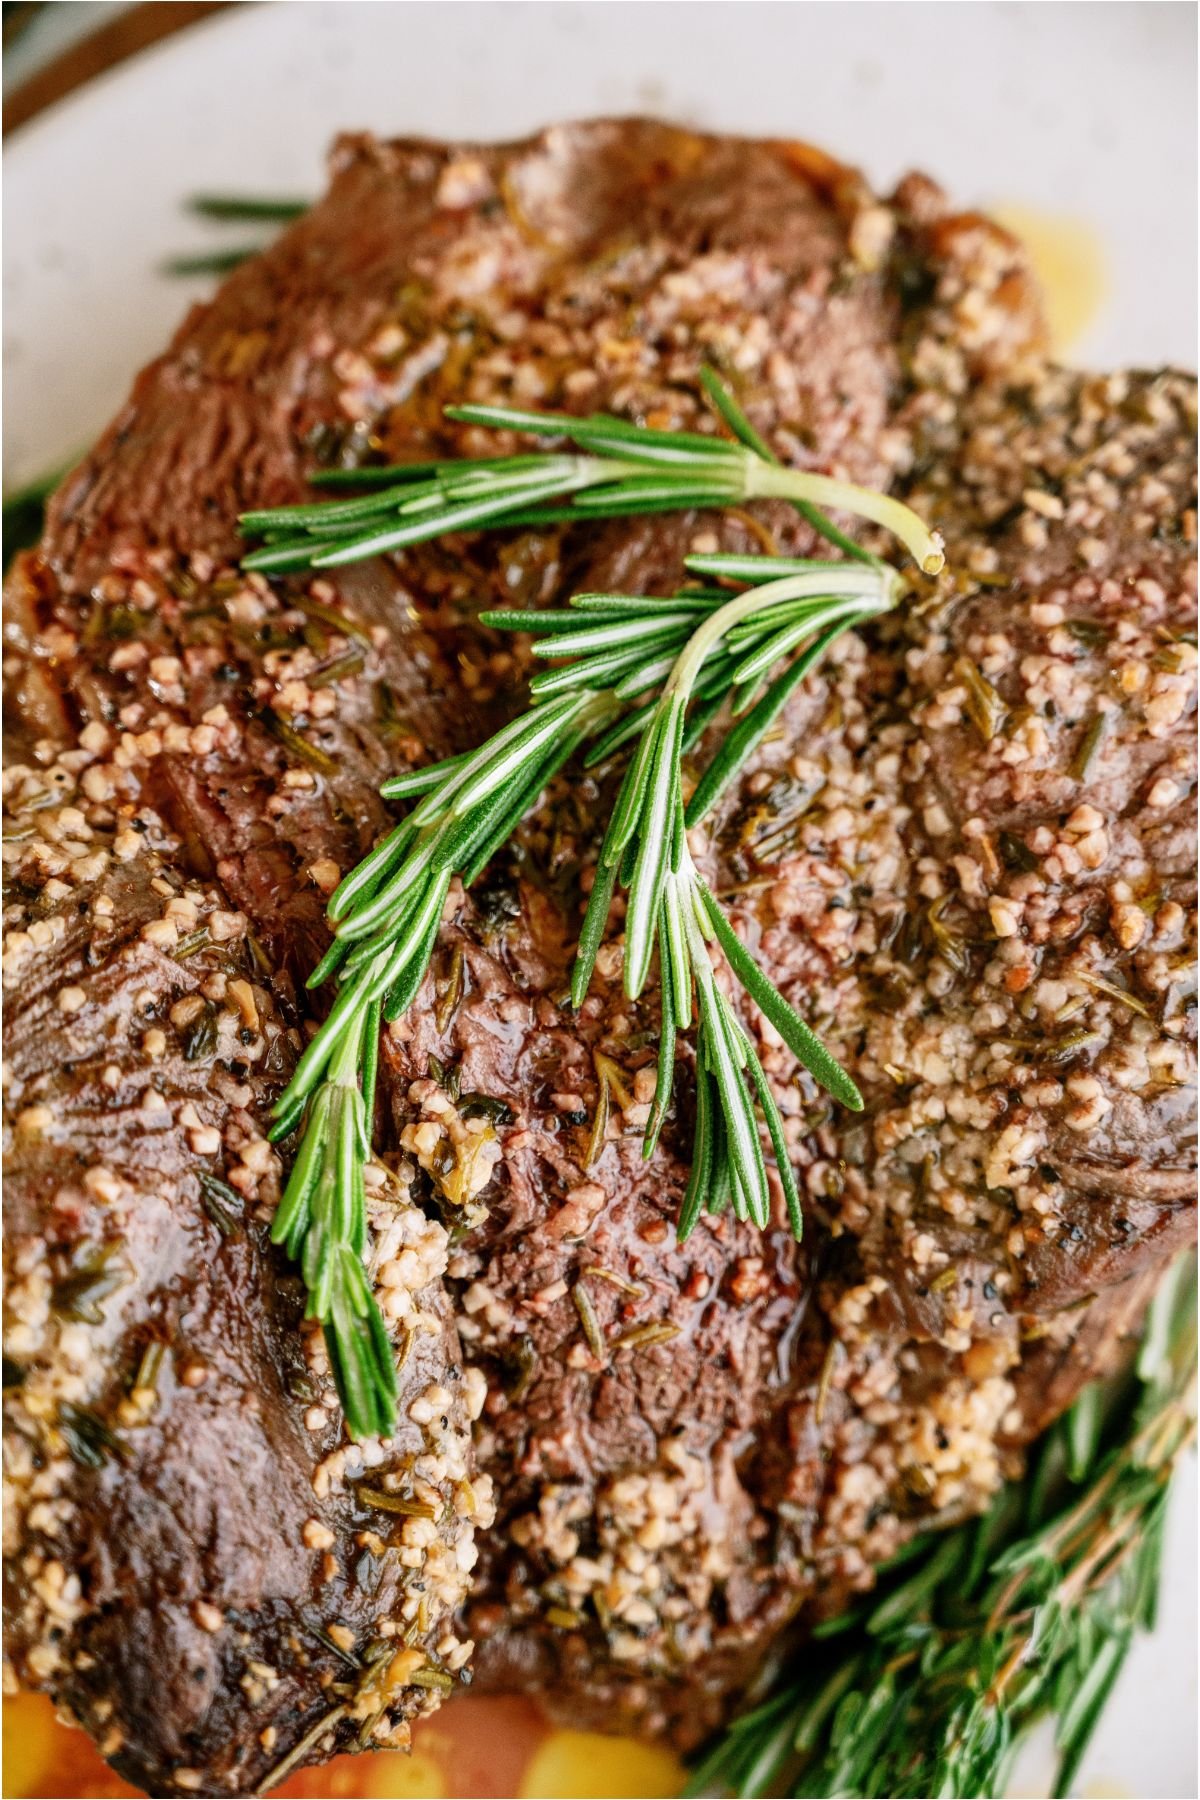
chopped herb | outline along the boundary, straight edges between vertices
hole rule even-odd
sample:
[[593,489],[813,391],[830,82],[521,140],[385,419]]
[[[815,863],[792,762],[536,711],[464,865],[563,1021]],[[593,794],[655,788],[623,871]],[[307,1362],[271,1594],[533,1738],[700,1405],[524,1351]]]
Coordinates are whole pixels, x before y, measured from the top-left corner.
[[609,1083],[606,1071],[601,1065],[603,1059],[597,1058],[598,1095],[587,1146],[584,1157],[584,1167],[589,1169],[597,1160],[604,1149],[610,1112]]
[[1080,1029],[1046,1041],[1041,1050],[1042,1059],[1054,1063],[1066,1062],[1083,1051],[1105,1041],[1103,1034],[1092,1030]]
[[607,1346],[591,1297],[582,1282],[576,1282],[571,1290],[572,1298],[578,1312],[585,1337],[594,1355],[601,1360],[607,1360]]
[[1168,673],[1177,674],[1185,672],[1194,663],[1194,657],[1190,657],[1182,644],[1171,644],[1157,651],[1151,660],[1155,668]]
[[289,598],[289,604],[310,618],[319,621],[341,635],[356,640],[367,649],[373,648],[373,642],[369,631],[355,620],[332,606],[315,600],[307,595]]
[[318,689],[333,685],[361,672],[365,666],[365,659],[361,651],[351,650],[338,657],[321,669],[307,677],[308,686],[313,689]]
[[538,1363],[537,1353],[532,1338],[524,1333],[503,1359],[506,1365],[514,1371],[513,1377],[507,1388],[507,1395],[513,1405],[520,1405],[526,1397],[535,1375]]
[[955,674],[966,689],[966,709],[984,744],[989,743],[1003,724],[1007,709],[1000,695],[971,658],[962,655],[955,664]]
[[502,1099],[475,1091],[468,1091],[461,1094],[459,1102],[459,1111],[462,1117],[485,1117],[494,1124],[511,1124],[515,1116],[510,1105]]
[[210,935],[207,927],[203,927],[186,936],[179,941],[172,953],[175,960],[180,961],[187,960],[210,943]]
[[840,1339],[835,1337],[830,1340],[822,1364],[814,1410],[814,1421],[819,1425],[823,1422],[836,1364],[843,1352]]
[[337,763],[328,753],[312,743],[299,732],[289,725],[271,708],[259,709],[257,717],[267,730],[287,750],[314,769],[326,776],[331,776],[337,772]]
[[416,1517],[432,1520],[438,1517],[438,1508],[429,1503],[390,1492],[360,1481],[354,1486],[354,1492],[359,1499],[371,1506],[387,1512],[407,1517]]
[[461,1085],[461,1068],[457,1065],[448,1070],[437,1056],[431,1053],[428,1058],[428,1068],[431,1076],[452,1100],[458,1101]]
[[420,1668],[413,1672],[408,1679],[412,1685],[428,1690],[444,1693],[450,1692],[453,1687],[453,1678],[449,1673],[429,1668]]
[[435,1023],[440,1034],[445,1032],[454,1016],[463,996],[465,959],[462,944],[455,944],[452,954],[449,974],[444,988],[439,996],[435,1012]]
[[1076,970],[1074,975],[1086,985],[1126,1006],[1131,1010],[1147,1018],[1152,1016],[1150,1008],[1135,995],[1111,982],[1091,973]]
[[215,1176],[205,1171],[197,1171],[197,1177],[201,1192],[202,1205],[206,1214],[224,1237],[234,1237],[240,1232],[242,1225],[243,1202],[241,1198],[232,1188]]
[[1037,856],[1020,837],[1009,831],[1000,831],[998,841],[1001,858],[1008,868],[1024,872],[1035,872],[1039,866],[1039,860]]
[[180,1034],[184,1060],[190,1063],[203,1060],[211,1056],[216,1049],[218,1038],[218,1027],[217,1010],[212,1003],[206,1000],[202,1008],[183,1028]]
[[1095,713],[1085,728],[1070,763],[1069,773],[1076,781],[1081,781],[1085,778],[1105,732],[1105,717],[1103,713]]
[[679,1327],[664,1321],[658,1321],[635,1327],[618,1338],[613,1345],[613,1349],[640,1347],[644,1347],[669,1341],[680,1334]]
[[926,915],[935,950],[955,973],[965,976],[971,973],[971,961],[966,942],[962,935],[946,924],[943,914],[949,903],[950,896],[943,896],[929,905]]
[[117,1246],[107,1246],[87,1254],[77,1267],[53,1286],[51,1304],[52,1310],[60,1316],[91,1325],[101,1325],[105,1319],[101,1303],[128,1281],[128,1273],[122,1265],[113,1265]]
[[357,1671],[363,1668],[363,1661],[351,1650],[344,1649],[323,1627],[306,1624],[305,1628],[333,1654],[349,1667]]
[[108,1425],[91,1409],[64,1401],[59,1408],[58,1427],[66,1443],[69,1455],[80,1466],[96,1470],[104,1466],[110,1454],[120,1456],[124,1454],[124,1447]]
[[1070,635],[1090,649],[1104,647],[1110,640],[1111,634],[1108,628],[1098,621],[1084,618],[1067,620],[1066,628]]
[[156,1392],[163,1361],[166,1354],[167,1346],[161,1339],[154,1338],[146,1346],[130,1386],[131,1394],[139,1391]]
[[619,1276],[609,1269],[599,1265],[587,1265],[580,1271],[583,1276],[593,1276],[606,1282],[632,1297],[639,1298],[645,1294],[645,1288]]

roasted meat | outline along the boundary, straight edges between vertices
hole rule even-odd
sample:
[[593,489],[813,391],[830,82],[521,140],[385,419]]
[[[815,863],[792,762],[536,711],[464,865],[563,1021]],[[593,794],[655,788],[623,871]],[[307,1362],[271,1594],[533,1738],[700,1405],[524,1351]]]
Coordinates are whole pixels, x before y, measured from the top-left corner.
[[[252,1793],[288,1759],[404,1738],[474,1658],[477,1682],[535,1692],[572,1719],[693,1741],[715,1721],[786,1622],[837,1608],[908,1533],[981,1506],[1034,1434],[1120,1346],[1165,1259],[1194,1233],[1187,1141],[1191,643],[1194,508],[1189,383],[1180,376],[1085,379],[1045,367],[1035,295],[1018,246],[914,177],[884,204],[847,171],[800,145],[745,143],[629,121],[558,128],[507,149],[346,140],[326,200],[198,310],[52,505],[46,536],[9,582],[7,832],[6,1618],[12,1671],[76,1715],[123,1774],[154,1792]],[[578,1016],[564,990],[614,770],[568,774],[469,895],[455,887],[423,994],[383,1038],[370,1266],[401,1365],[403,1424],[394,1442],[349,1446],[295,1271],[265,1241],[290,1147],[265,1143],[267,1115],[302,1046],[328,891],[385,827],[381,779],[477,740],[523,701],[525,648],[477,626],[484,607],[551,603],[584,586],[670,592],[691,546],[806,548],[808,528],[784,507],[455,539],[319,579],[239,577],[238,511],[302,498],[314,464],[493,448],[442,420],[459,399],[595,410],[695,429],[701,362],[720,361],[782,457],[907,492],[947,534],[949,575],[915,587],[903,617],[844,641],[696,845],[745,939],[852,1070],[868,1101],[862,1118],[833,1111],[749,1010],[807,1196],[806,1239],[707,1220],[681,1249],[672,1234],[691,1139],[688,1073],[656,1159],[639,1157],[657,1012],[621,998],[619,916]]]

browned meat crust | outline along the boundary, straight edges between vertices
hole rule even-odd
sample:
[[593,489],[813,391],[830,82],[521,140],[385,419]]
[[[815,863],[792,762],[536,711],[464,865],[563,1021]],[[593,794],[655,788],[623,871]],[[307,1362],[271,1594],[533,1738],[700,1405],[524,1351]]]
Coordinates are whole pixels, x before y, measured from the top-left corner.
[[[339,1705],[308,1755],[390,1733],[437,1697],[395,1645],[413,1638],[440,1681],[477,1635],[480,1679],[542,1691],[573,1718],[694,1739],[797,1609],[834,1606],[909,1529],[980,1504],[1026,1438],[1112,1349],[1170,1244],[1187,1236],[1179,971],[1186,902],[1188,646],[1177,644],[1193,531],[1182,379],[1087,382],[1041,369],[1036,307],[1017,247],[913,178],[887,206],[817,153],[626,122],[556,129],[510,150],[344,143],[329,198],[194,316],[54,504],[46,541],[11,584],[10,709],[17,730],[7,976],[21,1013],[12,1035],[10,1202],[9,1643],[17,1673],[73,1709],[124,1773],[155,1791],[246,1792]],[[669,1227],[685,1173],[688,1100],[649,1169],[636,1150],[654,1011],[623,1002],[616,943],[578,1020],[562,999],[602,788],[573,777],[471,896],[454,892],[426,993],[385,1042],[375,1269],[418,1413],[367,1480],[410,1490],[403,1459],[421,1449],[440,1517],[387,1513],[356,1497],[318,1346],[298,1330],[295,1280],[262,1244],[281,1172],[260,1133],[300,1041],[300,983],[322,941],[323,894],[380,831],[382,774],[462,745],[520,699],[521,652],[470,624],[482,605],[549,601],[584,584],[669,589],[692,542],[803,544],[784,510],[439,545],[323,583],[238,581],[235,512],[298,497],[312,459],[477,445],[439,419],[450,398],[614,409],[661,424],[693,422],[697,365],[714,356],[737,374],[747,404],[785,457],[912,489],[947,532],[957,584],[918,594],[904,624],[846,644],[715,824],[705,853],[747,939],[852,1064],[870,1102],[864,1120],[836,1118],[766,1044],[810,1202],[808,1242],[707,1224],[678,1252]],[[496,1481],[501,1513],[464,1631],[446,1622]],[[997,729],[987,744],[967,708],[961,657],[994,687]],[[228,1239],[213,1222],[212,1176],[234,1188],[244,1218]],[[101,1293],[80,1266],[115,1238],[120,1285]],[[1101,705],[1108,724],[1081,780],[1063,774]],[[609,1344],[599,1357],[582,1332],[574,1287],[584,1286]],[[610,1127],[586,1163],[601,1070],[610,1082]],[[484,1405],[476,1475],[465,1482],[464,1420]],[[508,1102],[493,1134],[469,1092]],[[443,1223],[477,1227],[449,1251]],[[423,1561],[442,1577],[422,1607]]]
[[[529,1116],[537,1069],[551,1069],[590,1120],[598,1097],[593,1071],[559,1024],[539,1030],[527,993],[505,1003],[472,956],[480,1008],[526,1019],[516,1066],[527,1144],[483,1236],[450,1265],[473,1283],[461,1331],[496,1359],[479,1456],[496,1477],[501,1506],[469,1617],[481,1680],[540,1688],[562,1715],[697,1738],[718,1719],[728,1686],[745,1679],[785,1617],[836,1611],[913,1529],[976,1507],[1030,1439],[1118,1352],[1165,1260],[1195,1236],[1190,975],[1193,922],[1194,622],[1192,384],[1183,378],[1119,377],[1100,383],[1050,370],[1014,391],[915,397],[901,417],[912,435],[914,502],[945,531],[952,578],[913,600],[903,620],[837,651],[711,832],[708,863],[740,930],[793,1001],[828,1030],[868,1101],[862,1119],[839,1114],[793,1081],[790,1060],[756,1021],[809,1200],[807,1245],[715,1229],[668,1250],[683,1173],[638,1164],[640,1033],[654,1022],[623,1004],[615,949],[582,1035],[619,1064],[633,1099],[605,1156],[588,1170],[596,1213],[582,1239],[545,1218],[545,1160],[564,1153],[553,1115]],[[463,1083],[495,1086],[505,1066],[465,1003],[448,1038],[419,1021],[410,1068],[462,1055]],[[679,1335],[591,1356],[570,1297],[576,1283],[588,1292],[611,1339],[654,1320]],[[520,1333],[532,1344],[536,1373],[516,1406],[503,1398]],[[1081,750],[1100,711],[1106,726],[1084,770]],[[561,988],[565,963],[538,987]]]

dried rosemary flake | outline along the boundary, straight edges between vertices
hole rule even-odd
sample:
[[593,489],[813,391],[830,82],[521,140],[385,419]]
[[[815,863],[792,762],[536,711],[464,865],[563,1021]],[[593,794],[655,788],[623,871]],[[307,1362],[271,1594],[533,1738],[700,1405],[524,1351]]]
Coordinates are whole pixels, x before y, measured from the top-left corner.
[[534,1378],[538,1362],[537,1352],[532,1339],[528,1334],[523,1334],[505,1360],[515,1370],[512,1384],[507,1390],[510,1402],[518,1406],[525,1398]]
[[999,850],[1002,860],[1009,868],[1023,872],[1035,872],[1039,865],[1039,859],[1020,837],[1009,831],[1000,831],[998,839]]
[[179,941],[172,954],[175,960],[185,960],[195,954],[209,942],[209,933],[207,928],[201,928]]
[[606,1083],[622,1109],[627,1108],[633,1104],[633,1098],[626,1085],[624,1073],[614,1060],[601,1052],[597,1051],[592,1054],[598,1079]]
[[944,922],[943,915],[950,896],[944,896],[930,904],[927,913],[928,923],[936,951],[953,971],[961,975],[969,975],[971,967],[970,958],[964,938]]
[[124,1455],[124,1447],[108,1425],[90,1409],[64,1401],[59,1408],[57,1423],[71,1457],[80,1466],[96,1470],[102,1468],[110,1454]]
[[503,1099],[474,1090],[468,1090],[460,1095],[458,1109],[463,1118],[485,1117],[493,1124],[511,1124],[515,1116],[511,1106]]
[[102,1325],[104,1317],[101,1303],[129,1279],[123,1267],[113,1267],[113,1249],[106,1249],[96,1253],[54,1285],[51,1300],[51,1308],[57,1315],[91,1325]]
[[361,651],[351,650],[331,662],[322,669],[307,677],[308,686],[313,689],[318,689],[336,684],[361,672],[365,666],[365,657]]
[[588,1168],[598,1159],[604,1147],[610,1110],[608,1078],[600,1069],[600,1062],[607,1059],[596,1058],[599,1078],[598,1096],[587,1147],[584,1158],[584,1167]]
[[620,1277],[612,1271],[600,1265],[586,1265],[580,1273],[584,1276],[593,1276],[606,1282],[623,1292],[635,1298],[641,1298],[646,1291],[643,1286]]
[[185,1026],[180,1034],[184,1060],[190,1063],[203,1060],[212,1055],[217,1046],[218,1036],[218,1025],[216,1009],[211,1003],[206,1001],[201,1011]]
[[584,1335],[593,1354],[602,1361],[607,1359],[607,1347],[593,1303],[587,1290],[581,1282],[577,1282],[571,1289],[572,1298],[579,1315]]
[[453,1679],[450,1674],[439,1670],[422,1668],[415,1671],[409,1676],[409,1683],[423,1689],[446,1693],[453,1689]]
[[361,1659],[352,1651],[346,1649],[341,1645],[321,1626],[310,1626],[311,1633],[328,1649],[351,1668],[358,1670],[363,1666]]
[[1191,665],[1192,660],[1181,644],[1172,644],[1156,652],[1152,658],[1152,666],[1159,670],[1173,674],[1184,673]]
[[444,1033],[454,1016],[463,996],[464,984],[464,956],[462,946],[456,945],[453,951],[449,973],[444,990],[440,994],[435,1012],[435,1023],[439,1033]]
[[616,1340],[613,1348],[618,1349],[628,1347],[643,1347],[666,1342],[680,1335],[680,1327],[664,1321],[643,1324],[634,1328]]
[[934,1293],[943,1293],[954,1286],[958,1278],[958,1271],[954,1265],[950,1265],[929,1282],[929,1290]]
[[1069,634],[1088,648],[1101,648],[1110,641],[1111,634],[1108,628],[1099,621],[1086,618],[1077,618],[1066,621],[1066,628]]
[[1123,1004],[1135,1012],[1149,1019],[1152,1015],[1150,1009],[1136,996],[1124,989],[1098,976],[1088,973],[1076,971],[1076,978],[1095,990]]
[[354,1487],[355,1495],[367,1504],[384,1511],[402,1516],[435,1520],[438,1515],[438,1508],[433,1504],[389,1492],[360,1481]]
[[223,1236],[231,1237],[237,1234],[241,1227],[242,1202],[240,1196],[220,1179],[204,1171],[199,1171],[197,1175],[204,1211]]
[[1105,729],[1105,717],[1103,713],[1096,713],[1091,719],[1086,727],[1070,763],[1069,772],[1073,779],[1081,781],[1085,778],[1102,739]]
[[997,691],[971,658],[962,655],[955,664],[955,674],[966,690],[966,710],[984,743],[989,743],[1001,727],[1007,714],[1007,708]]
[[331,606],[317,601],[307,596],[290,599],[290,604],[309,618],[320,621],[342,636],[356,640],[368,648],[373,648],[370,632],[356,621]]
[[271,708],[264,708],[257,714],[260,721],[284,748],[322,774],[330,776],[336,773],[338,765],[333,758],[284,721]]
[[1084,1029],[1064,1034],[1056,1039],[1048,1040],[1041,1052],[1044,1060],[1055,1063],[1064,1062],[1085,1049],[1101,1044],[1106,1041],[1102,1033]]

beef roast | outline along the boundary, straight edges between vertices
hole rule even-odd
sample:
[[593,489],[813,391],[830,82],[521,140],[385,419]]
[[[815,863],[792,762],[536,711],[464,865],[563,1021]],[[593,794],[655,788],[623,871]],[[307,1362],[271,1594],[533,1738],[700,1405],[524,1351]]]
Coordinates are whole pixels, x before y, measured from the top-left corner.
[[[914,177],[888,203],[806,146],[747,143],[630,121],[557,128],[509,149],[345,140],[327,199],[192,315],[93,454],[57,493],[43,543],[10,582],[9,1090],[7,1639],[14,1672],[76,1714],[123,1773],[154,1791],[254,1792],[287,1757],[405,1738],[409,1719],[452,1685],[475,1639],[477,1680],[537,1692],[571,1719],[695,1740],[788,1620],[835,1608],[910,1531],[977,1507],[1132,1324],[1162,1262],[1192,1231],[1186,1140],[1190,644],[1183,639],[1195,528],[1183,378],[1068,378],[1044,367],[1036,299],[1018,246]],[[688,1071],[655,1161],[639,1158],[657,1012],[621,998],[619,916],[578,1017],[565,983],[613,770],[564,777],[469,896],[455,887],[424,993],[383,1039],[371,1269],[403,1363],[404,1421],[394,1443],[348,1446],[293,1271],[265,1242],[283,1168],[264,1140],[266,1114],[304,1039],[303,978],[324,945],[324,896],[384,827],[383,776],[462,747],[521,705],[526,650],[473,622],[485,606],[552,603],[582,585],[670,592],[689,547],[805,549],[808,529],[785,507],[453,540],[316,580],[239,578],[237,511],[301,498],[313,463],[493,448],[440,413],[454,399],[620,412],[658,426],[697,427],[699,363],[717,360],[785,459],[908,491],[948,535],[948,575],[914,583],[903,617],[846,639],[696,843],[744,938],[856,1074],[868,1111],[854,1120],[828,1106],[751,1012],[807,1196],[806,1242],[717,1219],[672,1241],[691,1139]],[[479,1546],[476,1593],[454,1621]]]

